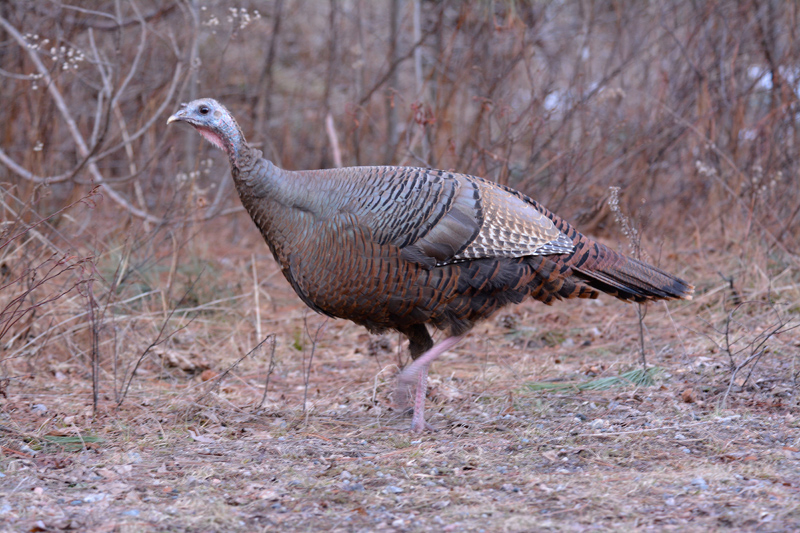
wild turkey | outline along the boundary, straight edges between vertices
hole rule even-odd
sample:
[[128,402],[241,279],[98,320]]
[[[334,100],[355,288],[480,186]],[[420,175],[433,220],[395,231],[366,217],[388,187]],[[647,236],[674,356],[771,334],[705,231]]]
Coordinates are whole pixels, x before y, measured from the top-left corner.
[[[529,296],[547,304],[566,298],[596,298],[599,291],[632,302],[691,298],[693,287],[681,279],[652,266],[620,254],[588,238],[526,195],[482,178],[439,170],[401,167],[361,167],[306,171],[288,171],[278,168],[247,143],[240,127],[226,108],[213,99],[200,99],[184,105],[167,122],[186,122],[228,155],[235,184],[241,201],[262,234],[289,283],[304,302],[318,313],[351,320],[375,333],[393,329],[407,336],[413,361],[399,376],[395,401],[404,405],[416,380],[412,431],[425,430],[424,407],[428,366],[434,359],[458,343],[475,323],[509,303],[518,303]],[[448,332],[447,338],[434,345],[426,324]]]

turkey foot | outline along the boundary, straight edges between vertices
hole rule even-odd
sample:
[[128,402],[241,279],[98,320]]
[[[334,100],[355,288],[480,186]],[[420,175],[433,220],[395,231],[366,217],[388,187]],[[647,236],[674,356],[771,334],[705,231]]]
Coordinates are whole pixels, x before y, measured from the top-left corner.
[[443,353],[450,349],[463,339],[464,335],[448,337],[437,344],[414,361],[399,375],[397,386],[395,390],[394,399],[400,409],[407,408],[411,388],[416,382],[416,390],[414,398],[414,407],[411,428],[412,432],[420,433],[426,430],[434,430],[425,420],[424,411],[427,388],[427,375],[430,364]]

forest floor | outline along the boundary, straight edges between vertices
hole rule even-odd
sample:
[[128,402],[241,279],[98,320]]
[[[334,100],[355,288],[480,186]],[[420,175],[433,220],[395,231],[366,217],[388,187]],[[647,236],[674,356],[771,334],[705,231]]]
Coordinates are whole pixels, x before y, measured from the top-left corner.
[[[800,334],[796,328],[773,335],[774,319],[754,312],[737,319],[736,364],[755,354],[766,337],[768,349],[733,377],[722,334],[726,320],[723,281],[698,282],[698,296],[691,302],[650,305],[643,323],[647,364],[660,369],[651,382],[638,385],[618,379],[623,372],[641,367],[637,307],[608,299],[563,302],[550,308],[531,301],[505,310],[475,328],[464,342],[432,365],[427,410],[435,431],[417,435],[408,432],[410,418],[391,409],[394,375],[407,358],[397,334],[374,337],[347,321],[326,319],[306,310],[284,282],[272,260],[262,257],[258,264],[262,300],[232,296],[228,308],[204,311],[145,357],[121,406],[116,401],[122,388],[107,361],[102,364],[98,413],[92,411],[91,367],[81,352],[69,358],[30,357],[28,375],[3,382],[0,398],[0,531],[454,531],[715,530],[800,531],[800,416],[796,383]],[[215,279],[250,273],[244,257]],[[116,342],[141,355],[147,346],[129,336]],[[258,339],[272,333],[277,340],[246,356]],[[154,336],[159,324],[136,330]],[[261,404],[271,359],[268,394]]]

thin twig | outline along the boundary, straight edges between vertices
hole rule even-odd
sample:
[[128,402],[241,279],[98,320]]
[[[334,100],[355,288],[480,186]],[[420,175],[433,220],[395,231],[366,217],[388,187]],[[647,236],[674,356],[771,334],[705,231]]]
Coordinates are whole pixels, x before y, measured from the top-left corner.
[[188,323],[181,326],[164,337],[164,333],[168,324],[180,305],[192,291],[206,269],[204,267],[184,293],[176,305],[172,308],[160,327],[159,332],[156,338],[144,351],[137,360],[132,370],[122,393],[117,402],[117,408],[121,405],[125,398],[137,370],[147,355],[156,347],[168,340],[177,333],[187,327],[195,318],[190,319]]
[[274,370],[276,365],[274,357],[276,348],[276,336],[274,333],[269,335],[273,338],[272,339],[271,350],[268,367],[267,375],[265,381],[264,393],[262,397],[261,401],[259,405],[259,409],[263,408],[267,400],[268,393],[271,376]]
[[251,254],[251,263],[253,283],[254,301],[256,336],[258,339],[262,338],[260,305],[259,298],[259,293],[260,295],[257,273],[255,254]]
[[306,413],[306,424],[308,415],[307,408],[307,404],[308,388],[313,360],[318,339],[321,332],[328,322],[327,316],[318,327],[313,338],[311,337],[308,326],[307,317],[307,313],[304,317],[304,324],[305,332],[312,341],[311,352],[309,357],[307,367],[305,363],[305,349],[303,352],[304,380],[303,413]]
[[100,356],[99,349],[99,325],[95,311],[97,304],[93,292],[92,287],[94,279],[90,278],[85,283],[86,290],[84,295],[86,296],[91,325],[91,350],[92,382],[93,416],[97,417],[98,413],[99,385],[99,371],[100,373],[99,360]]
[[243,360],[261,348],[268,340],[272,339],[274,347],[275,334],[271,333],[261,341],[252,349],[242,356],[222,373],[214,379],[208,389],[195,400],[194,403],[199,403],[216,388],[217,388],[224,378]]
[[328,113],[325,120],[326,131],[328,136],[331,147],[334,164],[336,168],[342,168],[342,158],[336,131],[332,115]]
[[[0,245],[0,251],[4,248],[21,236],[29,232],[33,232],[34,228],[51,220],[52,219],[57,217],[66,211],[80,203],[83,203],[90,206],[94,205],[94,197],[97,193],[99,186],[95,186],[93,189],[83,196],[71,203],[48,216],[36,222],[26,226],[16,234],[10,237],[1,244]],[[59,253],[64,253],[57,249],[56,249]],[[9,210],[11,209],[7,206],[6,206]]]
[[729,384],[723,397],[721,401],[721,409],[725,409],[727,405],[727,399],[735,383],[735,379],[739,371],[744,368],[753,361],[761,358],[761,356],[766,352],[763,349],[747,358],[744,362],[736,366],[731,373]]

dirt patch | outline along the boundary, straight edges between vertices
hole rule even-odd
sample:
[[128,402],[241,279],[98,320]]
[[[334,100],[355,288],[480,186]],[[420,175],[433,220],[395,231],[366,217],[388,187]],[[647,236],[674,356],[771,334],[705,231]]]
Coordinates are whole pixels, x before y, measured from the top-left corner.
[[[465,413],[450,421],[435,419],[443,430],[417,438],[405,432],[406,420],[377,425],[372,417],[312,416],[308,424],[278,416],[234,416],[218,427],[197,428],[150,424],[152,432],[122,428],[118,417],[95,425],[105,443],[80,452],[45,450],[30,459],[11,453],[5,458],[3,513],[9,530],[91,529],[97,531],[135,531],[145,529],[180,531],[249,531],[278,526],[293,530],[358,530],[505,531],[658,528],[705,531],[722,528],[788,530],[800,524],[797,506],[798,482],[797,419],[791,415],[755,417],[703,415],[672,412],[668,421],[658,416],[666,411],[654,400],[621,401],[604,396],[548,398],[548,417],[530,416],[524,408],[498,416]],[[9,448],[20,440],[7,436]]]
[[[736,530],[787,531],[800,527],[800,419],[783,364],[791,359],[768,358],[743,387],[734,387],[724,411],[718,405],[728,386],[721,357],[702,350],[703,342],[678,339],[693,311],[686,307],[672,308],[673,329],[663,308],[653,307],[647,317],[649,362],[663,368],[652,387],[618,386],[608,390],[533,390],[530,383],[583,383],[636,366],[636,309],[611,301],[567,302],[553,309],[527,302],[478,327],[465,342],[432,367],[428,418],[439,431],[418,436],[408,433],[409,419],[391,410],[391,392],[402,350],[397,337],[371,338],[354,325],[305,313],[282,289],[273,293],[274,317],[278,342],[266,405],[260,407],[270,351],[266,349],[234,366],[242,350],[219,348],[203,353],[202,366],[212,361],[211,374],[192,373],[191,357],[176,357],[181,364],[168,365],[168,358],[154,356],[134,381],[128,399],[116,410],[111,397],[100,400],[104,411],[92,418],[90,383],[75,367],[32,374],[31,379],[11,382],[2,404],[2,530],[189,531],[329,530],[340,531],[484,531],[670,529],[685,531]],[[303,325],[312,335],[320,328],[306,394],[305,377],[312,346],[308,337],[296,332]],[[210,391],[212,379],[228,369],[225,379]],[[185,331],[184,354],[193,352]]]

